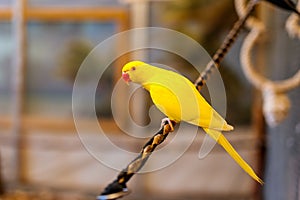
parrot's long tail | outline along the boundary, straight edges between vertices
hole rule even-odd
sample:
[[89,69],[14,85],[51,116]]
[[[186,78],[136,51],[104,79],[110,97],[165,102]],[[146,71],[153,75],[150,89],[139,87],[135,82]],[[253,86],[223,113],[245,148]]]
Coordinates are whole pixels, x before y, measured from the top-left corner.
[[244,160],[237,152],[225,137],[220,131],[204,128],[203,128],[206,133],[208,134],[222,146],[227,152],[240,166],[243,169],[255,180],[261,184],[264,184],[264,182],[258,177],[254,171]]

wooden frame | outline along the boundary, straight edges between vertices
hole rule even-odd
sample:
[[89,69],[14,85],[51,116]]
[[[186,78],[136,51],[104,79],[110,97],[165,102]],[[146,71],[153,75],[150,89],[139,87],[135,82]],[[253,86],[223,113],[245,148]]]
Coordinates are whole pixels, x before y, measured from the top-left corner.
[[[114,21],[118,22],[118,31],[125,31],[128,27],[128,13],[125,9],[119,8],[110,7],[88,8],[75,8],[53,7],[49,8],[41,7],[35,7],[31,8],[25,8],[24,17],[25,21],[35,20],[46,21],[65,21],[69,20],[84,21],[90,20],[103,21]],[[0,8],[0,20],[12,20],[13,16],[12,9],[8,8]]]
[[[24,112],[25,91],[24,87],[26,80],[26,50],[27,52],[26,37],[27,33],[26,28],[26,23],[33,20],[50,22],[65,21],[78,21],[82,22],[91,20],[94,21],[112,21],[116,23],[117,28],[116,32],[120,32],[126,30],[128,27],[129,15],[126,9],[110,7],[76,8],[53,7],[49,8],[45,7],[27,7],[27,0],[17,0],[12,8],[8,7],[0,8],[0,20],[5,21],[11,21],[15,32],[14,36],[16,41],[15,56],[14,63],[12,67],[14,71],[13,74],[14,78],[13,89],[13,96],[12,103],[13,105],[12,116],[0,116],[0,126],[11,130],[13,138],[14,148],[14,168],[16,171],[13,180],[18,183],[27,183],[27,157],[25,149],[26,150],[25,135],[28,130],[36,130],[63,131],[66,133],[76,131],[74,122],[72,118],[60,119],[26,115]],[[103,129],[118,131],[118,128],[112,120],[101,120],[101,124]],[[90,121],[89,123],[88,119],[85,123],[88,129]],[[118,69],[119,71],[121,66],[117,62]]]
[[[77,21],[81,22],[88,21],[111,21],[116,22],[117,28],[117,32],[119,32],[127,30],[129,26],[129,15],[127,10],[123,8],[115,7],[89,7],[79,8],[57,7],[27,7],[25,2],[22,9],[24,10],[23,15],[19,16],[19,17],[23,18],[25,24],[29,21],[61,22],[64,21]],[[74,131],[75,129],[74,123],[72,119],[61,119],[49,118],[41,119],[37,116],[29,116],[22,113],[22,108],[18,111],[15,110],[14,112],[21,112],[19,114],[21,119],[15,120],[17,121],[21,120],[23,125],[17,125],[12,121],[11,117],[0,116],[0,125],[7,128],[17,126],[22,126],[21,130],[22,129],[33,129],[31,128],[41,129],[63,131]],[[12,8],[8,7],[0,8],[0,20],[5,21],[9,21],[14,20],[14,13]],[[101,120],[102,125],[105,127],[110,127],[115,131],[119,130],[117,126],[110,120]],[[24,76],[20,78],[24,80],[25,80],[26,73],[26,69],[20,76]],[[26,36],[26,29],[23,33],[19,33],[19,37],[24,37],[24,33]],[[26,49],[21,54],[26,57]],[[118,68],[117,70],[120,71],[120,65],[117,64]],[[15,86],[14,85],[15,89],[20,86]],[[21,100],[21,104],[23,104],[23,100]],[[17,116],[14,113],[13,116]],[[21,94],[21,99],[23,99]],[[120,63],[121,61],[117,61]]]

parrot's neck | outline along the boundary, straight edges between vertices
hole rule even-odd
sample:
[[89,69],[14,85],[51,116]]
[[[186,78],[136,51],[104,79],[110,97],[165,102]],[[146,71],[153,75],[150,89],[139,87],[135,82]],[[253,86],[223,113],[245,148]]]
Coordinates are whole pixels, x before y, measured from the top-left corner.
[[150,92],[151,86],[151,84],[149,83],[144,83],[146,84],[142,84],[143,88]]
[[146,88],[145,85],[147,85],[151,82],[157,82],[157,74],[159,74],[159,68],[153,67],[149,65],[148,66],[144,66],[143,69],[138,72],[139,73],[135,75],[135,77],[133,81],[137,83],[142,85],[142,86]]

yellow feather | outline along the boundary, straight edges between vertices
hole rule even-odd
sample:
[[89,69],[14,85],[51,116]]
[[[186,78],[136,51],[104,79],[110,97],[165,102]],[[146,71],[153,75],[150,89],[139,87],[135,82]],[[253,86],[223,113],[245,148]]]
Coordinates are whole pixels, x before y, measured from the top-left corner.
[[225,138],[220,131],[228,131],[233,130],[233,127],[226,122],[207,102],[196,89],[194,85],[186,78],[175,72],[155,67],[140,61],[133,61],[126,64],[122,70],[122,74],[126,73],[126,77],[128,77],[130,81],[140,84],[150,93],[153,103],[157,106],[159,110],[172,120],[177,122],[184,121],[201,127],[224,148],[235,161],[253,178],[257,181],[262,184],[262,180],[258,177],[252,169],[239,155]]
[[246,171],[252,178],[261,184],[265,184],[264,183],[256,174],[253,170],[243,159],[236,151],[233,147],[225,137],[220,131],[213,130],[205,128],[204,127],[204,131],[208,134],[219,143],[234,160],[238,163],[240,167]]

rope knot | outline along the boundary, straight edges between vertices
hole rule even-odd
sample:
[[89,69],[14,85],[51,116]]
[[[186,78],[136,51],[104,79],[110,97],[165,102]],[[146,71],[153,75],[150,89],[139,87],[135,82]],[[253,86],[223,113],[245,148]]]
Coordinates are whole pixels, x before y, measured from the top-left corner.
[[276,126],[284,120],[287,116],[289,112],[290,108],[290,101],[286,93],[281,92],[277,92],[272,89],[268,88],[263,90],[263,109],[264,115],[268,124],[272,127]]

